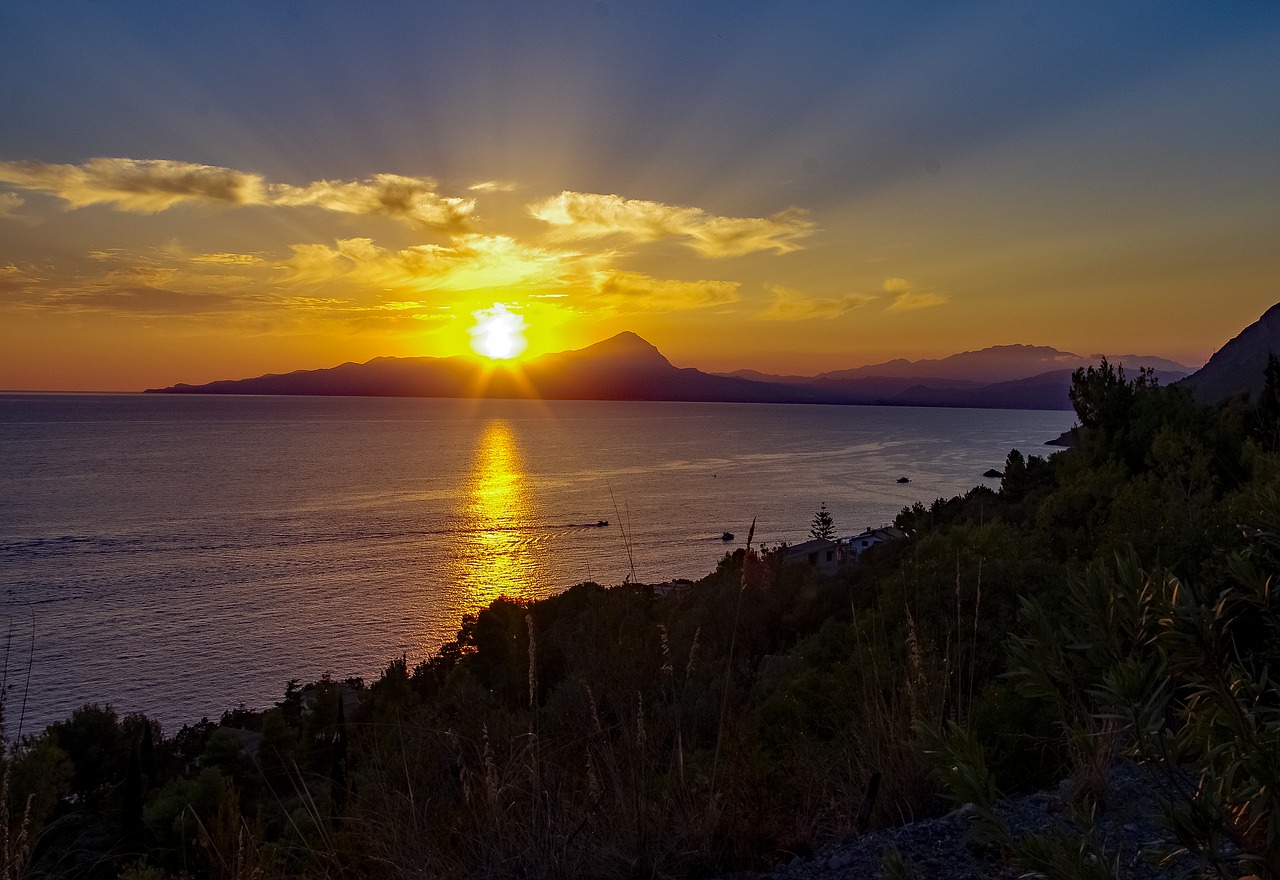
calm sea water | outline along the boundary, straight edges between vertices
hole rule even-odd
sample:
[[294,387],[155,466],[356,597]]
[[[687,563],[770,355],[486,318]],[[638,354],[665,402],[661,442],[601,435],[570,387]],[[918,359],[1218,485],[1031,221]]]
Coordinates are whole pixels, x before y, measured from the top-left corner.
[[825,501],[842,535],[890,521],[903,506],[966,491],[1016,447],[1032,455],[1073,422],[1071,413],[899,408],[657,403],[472,401],[405,399],[10,394],[0,396],[0,631],[5,640],[6,733],[37,731],[88,701],[109,702],[122,713],[145,710],[171,727],[244,703],[256,708],[276,701],[290,678],[373,676],[400,654],[419,659],[455,633],[460,614],[478,609],[500,594],[541,597],[588,579],[605,584],[701,576],[745,537],[754,516],[757,542],[802,541],[817,505]]

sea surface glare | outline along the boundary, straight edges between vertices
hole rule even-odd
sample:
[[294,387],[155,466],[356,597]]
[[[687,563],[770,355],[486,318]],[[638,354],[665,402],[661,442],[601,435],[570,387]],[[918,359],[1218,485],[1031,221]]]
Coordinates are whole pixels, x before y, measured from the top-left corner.
[[914,408],[610,402],[461,401],[428,399],[4,394],[0,396],[0,623],[4,639],[5,733],[35,733],[87,702],[110,703],[122,714],[144,710],[171,728],[244,704],[259,709],[280,699],[290,678],[374,676],[402,653],[415,663],[455,634],[459,618],[502,594],[541,598],[588,579],[607,585],[702,577],[744,540],[755,517],[757,545],[804,541],[815,510],[825,501],[842,536],[889,522],[905,506],[962,493],[1002,466],[1009,449],[1048,455],[1043,444],[1073,424],[1072,413]]

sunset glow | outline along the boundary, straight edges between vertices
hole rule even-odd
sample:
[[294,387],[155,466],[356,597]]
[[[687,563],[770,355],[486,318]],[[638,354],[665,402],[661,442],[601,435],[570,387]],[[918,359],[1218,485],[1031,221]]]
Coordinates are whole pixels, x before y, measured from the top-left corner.
[[[0,82],[21,84],[0,96],[0,389],[127,390],[333,366],[385,356],[525,358],[587,346],[626,330],[642,336],[678,366],[810,375],[896,359],[934,358],[1008,343],[1046,345],[1081,354],[1155,353],[1195,366],[1277,299],[1280,117],[1271,110],[1280,82],[1280,5],[1175,3],[1156,7],[991,4],[916,9],[872,4],[734,6],[550,2],[535,7],[398,3],[360,11],[322,2],[294,11],[234,0],[209,27],[178,6],[158,17],[133,4],[53,2],[9,8],[0,32]],[[425,54],[415,34],[448,34]],[[509,311],[471,324],[499,302]]]

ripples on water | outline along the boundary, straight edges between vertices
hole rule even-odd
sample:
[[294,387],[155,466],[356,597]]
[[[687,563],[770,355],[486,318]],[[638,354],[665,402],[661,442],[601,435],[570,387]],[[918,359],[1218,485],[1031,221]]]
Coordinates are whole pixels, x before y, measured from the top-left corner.
[[38,729],[87,701],[112,702],[121,712],[147,711],[173,726],[241,703],[259,707],[276,701],[290,678],[375,676],[392,657],[421,658],[454,633],[460,614],[479,609],[500,594],[541,597],[586,579],[614,585],[633,574],[645,583],[706,574],[728,548],[719,539],[725,530],[744,536],[756,516],[758,542],[803,541],[817,504],[825,502],[845,535],[888,521],[904,506],[966,491],[1015,446],[1032,455],[1073,422],[1070,413],[898,408],[702,404],[106,395],[0,395],[0,610],[8,639],[6,729],[14,735],[26,696],[24,731]]

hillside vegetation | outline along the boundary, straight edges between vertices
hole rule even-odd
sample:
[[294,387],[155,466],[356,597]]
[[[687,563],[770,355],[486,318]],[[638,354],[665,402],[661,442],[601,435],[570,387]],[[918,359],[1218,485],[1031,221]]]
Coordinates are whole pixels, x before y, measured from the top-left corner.
[[969,802],[979,831],[1013,865],[1051,876],[1109,876],[1111,868],[1089,858],[1089,838],[1012,839],[991,807],[998,792],[1033,791],[1064,779],[1081,824],[1104,791],[1108,763],[1128,754],[1179,792],[1169,805],[1171,827],[1197,869],[1211,875],[1280,877],[1280,688],[1280,602],[1271,580],[1280,568],[1280,479],[1274,387],[1255,409],[1242,401],[1205,409],[1181,389],[1161,387],[1145,372],[1131,379],[1104,362],[1074,375],[1071,398],[1082,427],[1074,448],[1046,459],[1010,451],[1000,486],[903,510],[895,523],[909,534],[828,578],[743,547],[685,592],[658,596],[650,586],[582,584],[539,603],[502,599],[461,622],[456,638],[416,667],[394,659],[376,681],[290,682],[280,703],[267,711],[238,710],[167,735],[152,720],[93,705],[8,748],[4,764],[3,877],[696,877],[769,865],[874,827],[911,822]]

